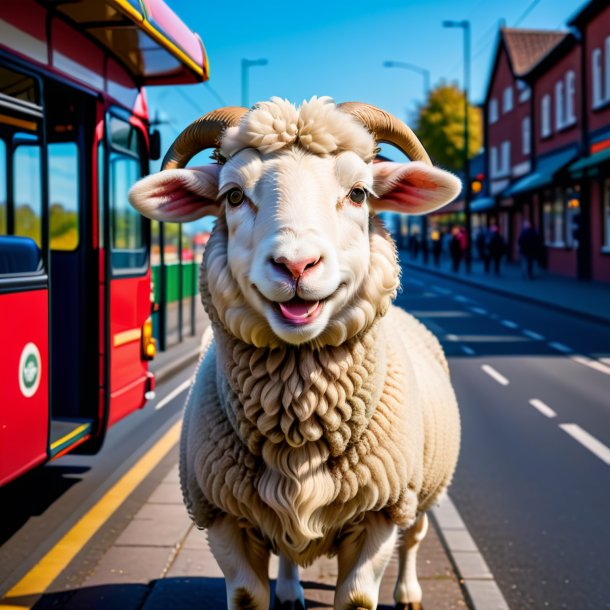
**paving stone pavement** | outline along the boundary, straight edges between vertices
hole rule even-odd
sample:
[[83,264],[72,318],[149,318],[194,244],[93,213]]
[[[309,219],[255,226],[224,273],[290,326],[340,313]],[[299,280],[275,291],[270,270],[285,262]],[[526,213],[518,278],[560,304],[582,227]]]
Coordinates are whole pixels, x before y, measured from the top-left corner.
[[[194,528],[183,507],[176,464],[154,490],[151,495],[63,607],[66,610],[99,610],[103,609],[132,610],[190,610],[194,608],[209,610],[226,610],[225,588],[222,574],[209,549],[205,533]],[[426,610],[456,610],[468,607],[449,559],[435,529],[431,527],[419,553],[418,566]],[[332,607],[337,568],[336,560],[325,558],[317,561],[311,566],[301,571],[301,580],[305,590],[308,610],[319,610]],[[397,559],[394,555],[383,579],[379,610],[393,608],[392,592],[397,572]],[[270,566],[270,577],[274,578],[277,568],[277,558],[273,556]]]

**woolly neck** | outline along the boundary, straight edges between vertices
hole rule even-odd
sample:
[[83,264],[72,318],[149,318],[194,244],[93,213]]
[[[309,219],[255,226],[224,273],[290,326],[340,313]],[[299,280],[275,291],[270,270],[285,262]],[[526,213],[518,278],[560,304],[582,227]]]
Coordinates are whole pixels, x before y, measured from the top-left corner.
[[385,369],[385,352],[378,340],[381,329],[377,320],[370,328],[338,347],[328,346],[321,348],[286,346],[275,348],[257,348],[233,337],[221,326],[214,324],[214,332],[217,343],[217,389],[221,403],[237,435],[254,455],[262,455],[267,451],[275,451],[271,446],[296,448],[322,441],[326,458],[341,455],[349,445],[358,441],[366,428],[381,394]]

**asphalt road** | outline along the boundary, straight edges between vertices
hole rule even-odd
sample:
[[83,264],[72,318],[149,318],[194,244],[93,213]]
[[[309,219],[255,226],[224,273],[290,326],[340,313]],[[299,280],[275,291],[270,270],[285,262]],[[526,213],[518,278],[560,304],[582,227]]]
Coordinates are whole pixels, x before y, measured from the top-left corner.
[[[8,590],[52,548],[55,544],[104,494],[167,430],[180,417],[186,394],[187,382],[194,370],[193,364],[185,371],[158,385],[156,389],[157,398],[119,422],[108,431],[102,450],[95,456],[68,455],[43,466],[0,489],[0,596]],[[105,550],[100,547],[98,555]]]
[[610,359],[610,328],[594,323],[418,271],[405,268],[399,304],[419,316],[441,340],[448,356],[461,411],[463,430],[461,456],[450,494],[512,609],[568,608],[582,610],[610,609]]

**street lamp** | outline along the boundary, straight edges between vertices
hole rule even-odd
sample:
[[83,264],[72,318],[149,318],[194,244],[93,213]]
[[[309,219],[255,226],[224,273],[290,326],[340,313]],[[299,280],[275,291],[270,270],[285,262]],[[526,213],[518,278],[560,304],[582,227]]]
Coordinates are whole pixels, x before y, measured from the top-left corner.
[[471,243],[471,229],[470,186],[468,160],[469,139],[468,122],[468,103],[470,83],[470,21],[466,20],[458,21],[442,21],[443,27],[450,28],[461,28],[463,32],[464,72],[464,80],[463,84],[464,90],[464,177],[465,181],[464,190],[464,206],[467,241],[467,245],[465,261],[467,272],[471,271],[472,250]]
[[268,60],[263,58],[254,60],[244,59],[241,60],[241,72],[242,86],[241,90],[242,104],[243,107],[249,107],[248,99],[249,79],[249,68],[255,66],[263,66],[268,64]]
[[423,77],[423,85],[424,101],[427,97],[430,89],[430,72],[429,70],[413,64],[405,62],[399,61],[395,61],[387,60],[389,61],[384,61],[383,66],[387,68],[400,68],[408,70],[415,72],[419,74]]
[[[408,70],[420,74],[423,78],[423,84],[424,104],[428,96],[430,88],[430,72],[429,70],[407,62],[387,60],[382,65],[387,68],[399,68]],[[425,215],[420,218],[420,225],[422,240],[423,261],[426,265],[428,261],[427,233],[428,231],[427,217]],[[411,234],[411,217],[409,217],[407,221],[407,230],[410,237]]]

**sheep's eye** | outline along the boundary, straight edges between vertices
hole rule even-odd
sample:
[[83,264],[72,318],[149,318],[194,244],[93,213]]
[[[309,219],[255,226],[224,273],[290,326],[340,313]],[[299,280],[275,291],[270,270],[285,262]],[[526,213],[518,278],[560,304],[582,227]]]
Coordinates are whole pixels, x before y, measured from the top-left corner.
[[366,198],[366,191],[359,187],[355,187],[351,189],[349,195],[349,199],[354,203],[358,205],[362,204]]
[[227,192],[227,199],[228,203],[232,206],[237,206],[241,204],[245,199],[245,194],[241,188],[234,188]]

